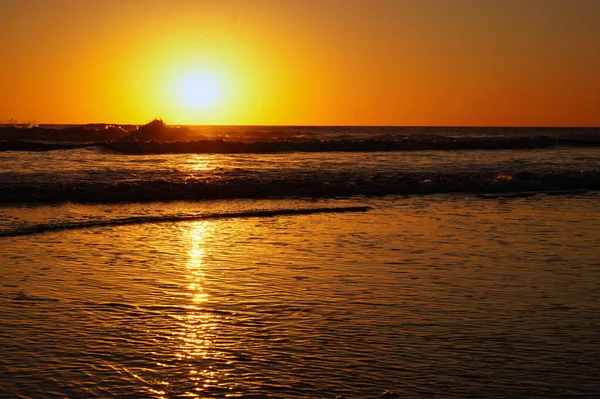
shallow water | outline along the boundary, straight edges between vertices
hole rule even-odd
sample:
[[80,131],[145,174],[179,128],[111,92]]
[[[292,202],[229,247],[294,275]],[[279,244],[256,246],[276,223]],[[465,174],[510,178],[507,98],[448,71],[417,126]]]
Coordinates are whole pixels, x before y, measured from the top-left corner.
[[5,397],[226,397],[379,397],[386,391],[408,398],[437,397],[457,398],[592,397],[600,391],[597,375],[600,368],[600,263],[596,252],[600,244],[600,196],[588,195],[484,200],[468,196],[391,197],[312,201],[249,201],[198,203],[146,204],[12,208],[20,224],[35,224],[57,209],[59,222],[67,216],[80,220],[130,215],[210,212],[236,210],[369,205],[373,210],[361,213],[298,215],[97,227],[0,239],[0,396]]

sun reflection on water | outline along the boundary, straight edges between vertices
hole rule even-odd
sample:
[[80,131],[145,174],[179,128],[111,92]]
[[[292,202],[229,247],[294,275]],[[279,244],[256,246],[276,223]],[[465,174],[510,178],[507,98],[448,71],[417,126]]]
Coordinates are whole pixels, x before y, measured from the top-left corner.
[[189,236],[190,249],[189,254],[189,259],[187,266],[188,275],[186,276],[189,281],[189,285],[187,287],[195,305],[208,301],[208,297],[204,290],[206,275],[204,269],[204,264],[206,240],[209,233],[209,223],[205,222],[196,222],[190,225]]
[[197,172],[198,171],[206,171],[210,169],[211,165],[211,164],[204,155],[191,155],[188,159],[187,161],[187,165],[186,165],[189,170]]
[[191,303],[186,303],[187,312],[178,317],[178,324],[181,328],[177,333],[179,341],[179,346],[175,356],[182,361],[186,362],[189,368],[189,380],[193,383],[195,392],[200,392],[211,386],[219,384],[219,379],[211,363],[214,358],[220,356],[211,348],[216,337],[217,321],[217,315],[207,310],[207,305],[210,296],[205,292],[206,274],[205,254],[206,240],[212,232],[212,224],[208,222],[195,222],[189,224],[189,228],[185,232],[185,241],[189,242],[189,257],[186,266],[186,278],[188,282],[185,295],[191,299]]

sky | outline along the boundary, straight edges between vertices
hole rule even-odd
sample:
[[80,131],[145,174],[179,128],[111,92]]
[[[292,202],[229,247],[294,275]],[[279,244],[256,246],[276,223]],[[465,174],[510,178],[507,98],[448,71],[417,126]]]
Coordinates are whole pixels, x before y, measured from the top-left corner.
[[171,124],[474,126],[600,126],[600,0],[585,0],[170,0],[0,0],[0,122],[77,123],[144,123],[158,117]]

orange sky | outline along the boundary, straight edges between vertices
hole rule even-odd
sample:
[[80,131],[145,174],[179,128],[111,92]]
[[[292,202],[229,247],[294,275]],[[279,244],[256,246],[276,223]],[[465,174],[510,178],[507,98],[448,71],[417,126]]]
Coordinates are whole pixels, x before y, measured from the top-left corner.
[[[594,0],[297,0],[226,0],[218,1],[186,0],[1,0],[0,5],[0,123],[11,120],[47,123],[143,123],[158,116],[173,124],[390,125],[487,125],[600,126],[600,1]],[[201,74],[219,82],[219,101],[201,109],[185,105],[177,91],[182,75]]]

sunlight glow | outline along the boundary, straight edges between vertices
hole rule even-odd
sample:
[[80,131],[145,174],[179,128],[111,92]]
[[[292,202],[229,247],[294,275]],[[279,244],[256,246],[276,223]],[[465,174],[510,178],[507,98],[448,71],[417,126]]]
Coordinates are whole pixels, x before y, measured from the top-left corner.
[[600,1],[547,1],[542,14],[538,2],[490,1],[476,3],[470,0],[433,2],[423,1],[375,1],[367,7],[362,1],[149,1],[85,1],[1,0],[0,5],[0,30],[5,58],[0,67],[0,122],[12,120],[56,124],[83,124],[94,122],[121,124],[143,124],[157,117],[178,125],[322,125],[481,126],[599,126],[598,97],[600,90],[600,53],[598,49]]
[[182,106],[190,109],[203,110],[217,106],[221,100],[222,94],[222,85],[215,76],[205,73],[194,73],[182,76],[177,85],[177,96]]

